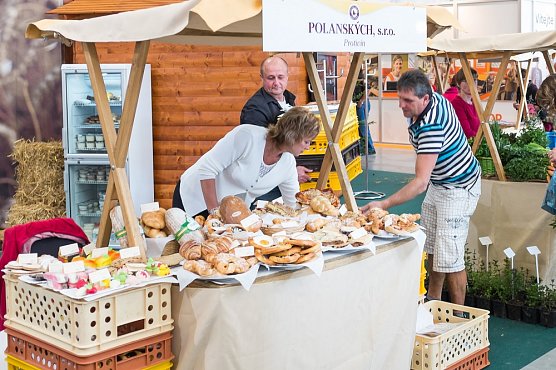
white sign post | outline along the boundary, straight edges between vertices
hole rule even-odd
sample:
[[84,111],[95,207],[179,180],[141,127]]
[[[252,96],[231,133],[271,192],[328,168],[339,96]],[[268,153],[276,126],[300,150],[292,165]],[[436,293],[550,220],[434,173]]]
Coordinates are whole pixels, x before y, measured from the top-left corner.
[[535,256],[536,273],[536,277],[537,283],[538,285],[540,283],[539,274],[538,259],[538,255],[542,253],[541,252],[537,246],[530,246],[526,248],[527,250],[530,254]]
[[510,258],[511,262],[511,268],[513,271],[514,267],[514,260],[515,252],[510,248],[512,247],[507,247],[509,248],[504,249],[504,252],[507,258]]
[[294,52],[378,52],[390,53],[397,52],[413,53],[426,51],[427,27],[426,11],[424,7],[402,6],[389,3],[351,1],[346,0],[263,0],[263,51]]
[[480,244],[486,247],[486,271],[488,271],[489,267],[489,251],[488,253],[489,247],[492,243],[490,237],[487,236],[483,237],[479,237]]

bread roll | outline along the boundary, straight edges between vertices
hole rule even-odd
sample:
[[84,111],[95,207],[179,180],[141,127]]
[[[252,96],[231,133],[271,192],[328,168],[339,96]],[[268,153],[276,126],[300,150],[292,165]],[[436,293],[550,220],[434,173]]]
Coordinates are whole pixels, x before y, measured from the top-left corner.
[[162,229],[166,226],[165,219],[165,211],[157,210],[159,211],[154,211],[144,212],[141,217],[143,224],[152,228],[161,230]]

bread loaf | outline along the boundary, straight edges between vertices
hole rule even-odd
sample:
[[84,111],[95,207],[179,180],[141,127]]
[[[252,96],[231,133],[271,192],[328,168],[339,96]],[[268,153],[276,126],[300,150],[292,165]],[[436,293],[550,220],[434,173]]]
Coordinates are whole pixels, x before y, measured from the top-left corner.
[[240,198],[233,196],[225,196],[222,200],[219,208],[222,219],[225,224],[240,224],[240,221],[249,216],[251,213],[247,206]]
[[195,240],[200,243],[205,239],[198,223],[192,218],[187,216],[187,214],[182,210],[178,208],[171,208],[166,211],[165,221],[172,234],[174,234],[175,238],[182,247],[185,242],[191,240]]
[[[222,219],[225,224],[241,224],[241,221],[248,217],[252,214],[247,206],[240,198],[233,196],[227,196],[222,199],[219,210]],[[260,218],[258,221],[244,228],[251,232],[256,232],[261,229],[262,224],[262,220]]]

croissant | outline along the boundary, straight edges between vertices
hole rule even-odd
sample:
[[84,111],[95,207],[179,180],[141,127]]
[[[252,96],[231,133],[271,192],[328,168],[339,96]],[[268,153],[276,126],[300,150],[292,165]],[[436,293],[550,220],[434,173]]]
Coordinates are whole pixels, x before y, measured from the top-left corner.
[[212,263],[214,258],[219,252],[218,248],[215,242],[211,240],[210,241],[206,241],[201,244],[201,257],[206,261]]
[[210,276],[215,274],[215,271],[211,264],[205,261],[201,260],[186,260],[184,263],[183,267],[184,269],[192,272],[197,274],[201,276]]
[[192,260],[197,260],[201,258],[201,245],[198,241],[194,240],[189,240],[186,242],[180,247],[179,252],[185,259]]
[[315,211],[321,213],[325,215],[334,216],[338,216],[339,212],[337,208],[336,208],[331,204],[330,200],[323,196],[318,196],[314,197],[310,202],[310,207]]

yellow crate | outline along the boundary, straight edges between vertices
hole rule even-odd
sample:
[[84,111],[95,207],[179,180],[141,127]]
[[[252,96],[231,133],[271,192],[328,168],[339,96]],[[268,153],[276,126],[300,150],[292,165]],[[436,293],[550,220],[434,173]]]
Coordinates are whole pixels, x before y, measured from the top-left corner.
[[[435,324],[442,323],[461,324],[446,332],[433,338],[423,335],[416,334],[413,352],[411,369],[445,369],[472,354],[489,346],[488,333],[488,325],[489,311],[435,300],[425,303],[424,307],[432,313]],[[453,315],[455,310],[463,312],[464,318]]]
[[[360,138],[358,129],[359,127],[356,112],[356,107],[355,103],[351,103],[346,118],[340,139],[339,141],[340,149],[343,150],[348,147]],[[300,154],[305,155],[325,154],[328,145],[328,141],[321,122],[321,130],[311,144],[310,148]],[[338,105],[329,105],[329,109],[333,123],[337,112]],[[304,106],[308,108],[320,119],[320,114],[318,114],[318,107],[312,104]]]
[[[7,357],[6,355],[7,370],[42,370],[25,362],[9,355]],[[174,364],[170,361],[165,362],[161,363],[142,369],[145,370],[170,370]]]
[[171,316],[171,283],[163,282],[121,291],[89,301],[77,300],[40,286],[30,284],[9,276],[4,276],[6,291],[6,305],[5,326],[31,336],[81,357],[112,349],[127,343],[147,338],[173,329],[173,320]]
[[[346,166],[348,177],[350,181],[362,173],[361,157],[357,157]],[[336,172],[329,172],[329,177],[325,187],[330,188],[336,191],[341,191],[341,187],[338,175]],[[315,188],[317,183],[320,172],[310,172],[311,182],[301,183],[300,187],[301,191],[312,188]]]
[[29,364],[24,361],[18,359],[9,355],[7,357],[6,355],[7,370],[40,370],[40,369]]

